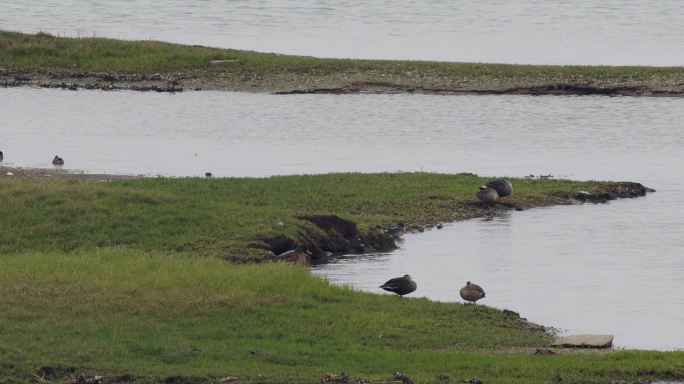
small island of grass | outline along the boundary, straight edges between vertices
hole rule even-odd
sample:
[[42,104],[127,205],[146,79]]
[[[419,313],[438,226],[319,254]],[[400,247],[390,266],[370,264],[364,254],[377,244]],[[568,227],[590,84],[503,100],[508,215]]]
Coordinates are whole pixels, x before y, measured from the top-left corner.
[[184,45],[153,41],[127,41],[103,38],[78,38],[56,37],[46,33],[28,34],[0,30],[0,86],[34,86],[71,89],[122,89],[168,91],[195,90],[218,90],[283,93],[361,93],[486,94],[594,94],[617,95],[679,96],[684,95],[684,67],[592,66],[565,66],[378,60],[330,59]]

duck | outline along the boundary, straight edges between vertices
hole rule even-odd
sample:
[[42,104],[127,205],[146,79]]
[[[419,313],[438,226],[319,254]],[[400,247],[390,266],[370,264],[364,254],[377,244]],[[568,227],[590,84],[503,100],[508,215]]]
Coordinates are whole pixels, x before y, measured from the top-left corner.
[[52,162],[53,165],[64,165],[64,160],[60,157],[56,155],[55,156]]
[[205,172],[205,176],[206,178],[210,178],[213,177],[212,173],[210,172]]
[[469,301],[474,303],[479,300],[485,297],[485,292],[482,287],[469,281],[467,281],[466,285],[460,289],[460,295],[464,300]]
[[398,225],[387,228],[386,232],[390,235],[395,238],[397,238],[401,236],[406,233],[406,228],[404,224],[402,223],[398,223]]
[[511,195],[513,191],[513,187],[511,182],[509,180],[501,178],[502,179],[498,179],[488,182],[486,186],[493,189],[497,191],[499,197],[505,197]]
[[0,151],[0,162],[3,161],[3,153],[4,152]]
[[415,281],[413,281],[410,275],[407,274],[402,277],[394,278],[389,280],[379,287],[384,290],[398,294],[401,298],[404,294],[405,295],[415,291],[417,289],[417,285]]
[[283,260],[292,261],[297,264],[308,265],[311,261],[313,255],[307,248],[305,245],[298,245],[297,247],[291,250],[287,251],[275,256],[277,260]]
[[484,204],[489,205],[494,205],[499,197],[499,196],[496,190],[485,185],[484,185],[480,187],[480,190],[476,194],[478,200]]

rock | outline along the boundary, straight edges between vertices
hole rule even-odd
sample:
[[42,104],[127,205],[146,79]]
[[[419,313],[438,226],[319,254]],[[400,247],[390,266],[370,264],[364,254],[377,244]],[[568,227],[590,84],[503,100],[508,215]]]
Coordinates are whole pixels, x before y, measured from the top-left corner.
[[613,341],[613,335],[601,335],[581,334],[579,335],[575,335],[560,337],[557,338],[551,346],[553,347],[580,348],[611,348]]
[[544,348],[537,348],[534,354],[537,355],[555,355],[556,353],[552,350]]

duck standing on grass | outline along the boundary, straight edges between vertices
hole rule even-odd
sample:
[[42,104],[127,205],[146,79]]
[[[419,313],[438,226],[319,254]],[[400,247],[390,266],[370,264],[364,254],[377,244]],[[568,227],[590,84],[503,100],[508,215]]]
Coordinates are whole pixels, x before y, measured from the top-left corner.
[[55,156],[52,162],[53,165],[64,165],[64,160],[60,157],[56,155]]
[[412,280],[411,276],[407,274],[402,277],[394,278],[389,280],[379,287],[387,291],[392,292],[397,294],[401,297],[414,291],[418,288],[416,282]]
[[482,287],[479,286],[468,281],[465,286],[460,289],[460,295],[464,300],[469,301],[474,303],[479,300],[485,297],[485,292]]

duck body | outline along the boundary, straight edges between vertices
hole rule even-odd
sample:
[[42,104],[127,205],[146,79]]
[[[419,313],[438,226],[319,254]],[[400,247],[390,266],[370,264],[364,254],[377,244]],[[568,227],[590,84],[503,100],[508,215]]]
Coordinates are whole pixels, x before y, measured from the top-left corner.
[[481,186],[479,190],[476,195],[479,201],[487,205],[494,205],[499,198],[499,196],[496,190],[492,188],[485,186]]
[[460,295],[464,300],[469,301],[474,303],[479,300],[485,297],[485,292],[481,286],[474,284],[468,281],[465,286],[460,289]]
[[52,163],[54,165],[64,165],[64,160],[60,157],[56,155],[53,160]]
[[389,280],[379,287],[387,291],[395,293],[401,296],[414,292],[417,288],[417,284],[412,280],[411,276],[407,274],[402,277],[394,278]]
[[511,195],[513,191],[513,187],[511,182],[506,179],[496,179],[486,184],[486,186],[497,191],[499,197],[505,197]]

